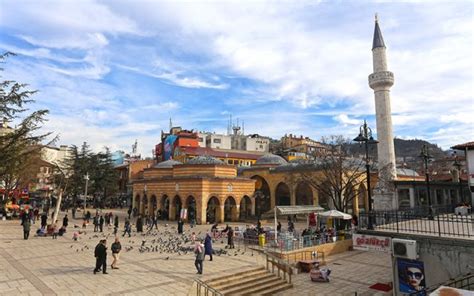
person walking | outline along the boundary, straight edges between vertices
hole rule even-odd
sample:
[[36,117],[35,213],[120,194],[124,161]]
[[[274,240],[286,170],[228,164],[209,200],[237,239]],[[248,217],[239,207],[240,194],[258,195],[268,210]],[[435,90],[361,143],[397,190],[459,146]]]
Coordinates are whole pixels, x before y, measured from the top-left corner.
[[[22,218],[22,222],[21,225],[23,226],[23,230],[24,238],[26,241],[29,237],[30,230],[31,226],[31,223],[29,218],[27,214],[27,212],[25,216],[24,214]],[[27,216],[25,217],[27,218],[23,218],[23,217]]]
[[130,207],[127,212],[128,216],[128,219],[131,219],[132,208]]
[[152,217],[152,223],[151,230],[153,229],[153,225],[157,231],[158,229],[158,216],[154,215]]
[[230,226],[229,229],[227,232],[228,243],[229,249],[233,249],[234,248],[234,244],[233,240],[234,232],[232,228]]
[[178,234],[182,234],[183,233],[183,229],[184,223],[180,218],[178,221]]
[[41,229],[45,230],[44,229],[46,228],[47,224],[47,216],[46,212],[42,212],[44,213],[41,216]]
[[94,254],[96,259],[96,266],[94,270],[94,274],[95,274],[102,269],[103,274],[108,274],[106,271],[106,261],[107,253],[106,240],[101,240],[97,246],[96,246]]
[[203,263],[205,255],[204,249],[204,245],[198,240],[197,239],[195,247],[194,252],[196,256],[195,261],[195,266],[197,270],[197,274],[202,274],[203,272]]
[[99,228],[100,232],[103,232],[104,219],[105,218],[101,215],[99,219]]
[[124,237],[127,232],[130,238],[131,236],[131,225],[129,220],[127,219],[125,222],[124,228],[124,232],[122,236]]
[[111,266],[112,269],[119,269],[117,266],[118,261],[119,259],[119,255],[122,247],[118,237],[117,238],[116,236],[115,241],[111,246],[112,253],[113,259]]
[[210,260],[208,261],[212,261],[213,259],[213,252],[212,243],[212,239],[209,233],[207,233],[206,236],[204,243],[205,255],[209,255],[210,256]]
[[281,221],[278,221],[277,230],[278,233],[282,232],[281,231],[282,226],[280,222]]
[[116,235],[118,231],[119,223],[119,219],[117,214],[114,219],[114,235]]
[[63,219],[62,226],[65,228],[67,228],[68,224],[68,218],[67,214],[66,214]]
[[94,228],[94,232],[98,232],[99,230],[99,218],[97,214],[93,219]]
[[136,221],[136,224],[137,232],[143,232],[143,220],[141,215],[139,215]]

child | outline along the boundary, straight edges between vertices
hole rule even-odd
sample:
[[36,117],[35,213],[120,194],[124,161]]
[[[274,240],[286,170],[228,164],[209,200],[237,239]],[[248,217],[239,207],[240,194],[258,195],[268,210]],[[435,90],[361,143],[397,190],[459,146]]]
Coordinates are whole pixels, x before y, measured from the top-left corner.
[[54,224],[52,226],[53,230],[53,234],[52,238],[55,239],[57,239],[57,237],[59,233],[59,228],[57,223],[58,221],[56,220]]
[[79,236],[79,232],[77,231],[76,230],[73,234],[73,240],[76,241],[78,240]]

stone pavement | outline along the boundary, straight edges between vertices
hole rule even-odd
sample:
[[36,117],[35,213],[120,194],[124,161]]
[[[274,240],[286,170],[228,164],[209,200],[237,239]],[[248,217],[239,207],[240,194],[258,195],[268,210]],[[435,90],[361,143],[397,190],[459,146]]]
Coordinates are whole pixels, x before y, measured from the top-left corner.
[[[78,243],[72,240],[73,224],[82,224],[80,220],[69,219],[68,233],[54,241],[51,237],[35,237],[34,234],[39,224],[33,224],[29,240],[23,240],[22,228],[18,220],[0,221],[0,295],[186,295],[196,275],[194,264],[194,257],[192,253],[178,255],[154,252],[138,252],[142,239],[146,239],[148,245],[154,237],[142,237],[132,233],[132,238],[122,238],[122,252],[118,270],[109,269],[112,259],[110,252],[108,258],[108,275],[92,273],[96,261],[93,255],[94,247],[102,237],[93,232],[93,225],[87,226],[87,235],[82,235]],[[295,288],[280,295],[294,294],[303,295],[354,295],[354,290],[369,296],[375,291],[369,291],[368,286],[374,283],[389,281],[389,256],[355,251],[331,257],[329,265],[333,271],[332,281],[328,284],[310,282],[308,274],[296,275],[294,283]],[[260,257],[248,250],[231,251],[231,255],[214,256],[214,261],[204,261],[204,278],[213,277],[256,265]],[[210,225],[200,225],[191,230],[203,236],[206,231],[210,229]],[[165,229],[176,232],[176,222],[171,222],[166,228],[162,221],[158,229]],[[104,230],[104,236],[110,234],[108,241],[109,253],[113,237],[111,228]],[[214,244],[214,248],[223,248],[224,244],[219,240]],[[190,233],[190,227],[185,224],[185,232]],[[123,228],[123,218],[120,218],[120,227]],[[120,212],[120,217],[124,216],[125,212]],[[129,251],[124,250],[129,247],[134,247]]]

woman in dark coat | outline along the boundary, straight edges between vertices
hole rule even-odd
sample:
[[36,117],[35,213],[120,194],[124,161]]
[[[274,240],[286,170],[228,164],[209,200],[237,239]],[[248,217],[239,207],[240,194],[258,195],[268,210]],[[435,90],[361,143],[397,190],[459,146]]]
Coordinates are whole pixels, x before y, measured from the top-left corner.
[[141,215],[139,215],[137,219],[136,224],[137,232],[143,232],[143,221]]
[[180,218],[178,221],[178,234],[182,234],[183,232],[183,227],[184,223]]
[[212,239],[208,232],[206,235],[206,236],[204,244],[205,251],[205,255],[209,255],[210,257],[210,261],[214,260],[213,259]]

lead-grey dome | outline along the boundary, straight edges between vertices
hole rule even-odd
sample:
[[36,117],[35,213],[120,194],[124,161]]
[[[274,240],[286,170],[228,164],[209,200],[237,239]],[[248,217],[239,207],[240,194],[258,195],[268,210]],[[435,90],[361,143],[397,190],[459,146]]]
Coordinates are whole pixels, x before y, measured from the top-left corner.
[[280,156],[273,154],[269,153],[264,155],[258,159],[257,160],[255,164],[258,165],[283,165],[287,164],[287,161],[283,158]]
[[165,161],[161,162],[160,162],[154,165],[153,168],[171,168],[175,165],[179,165],[183,163],[180,162],[172,159],[168,160]]
[[202,155],[193,158],[188,161],[187,164],[202,164],[221,165],[225,163],[222,161],[211,156],[206,155]]

